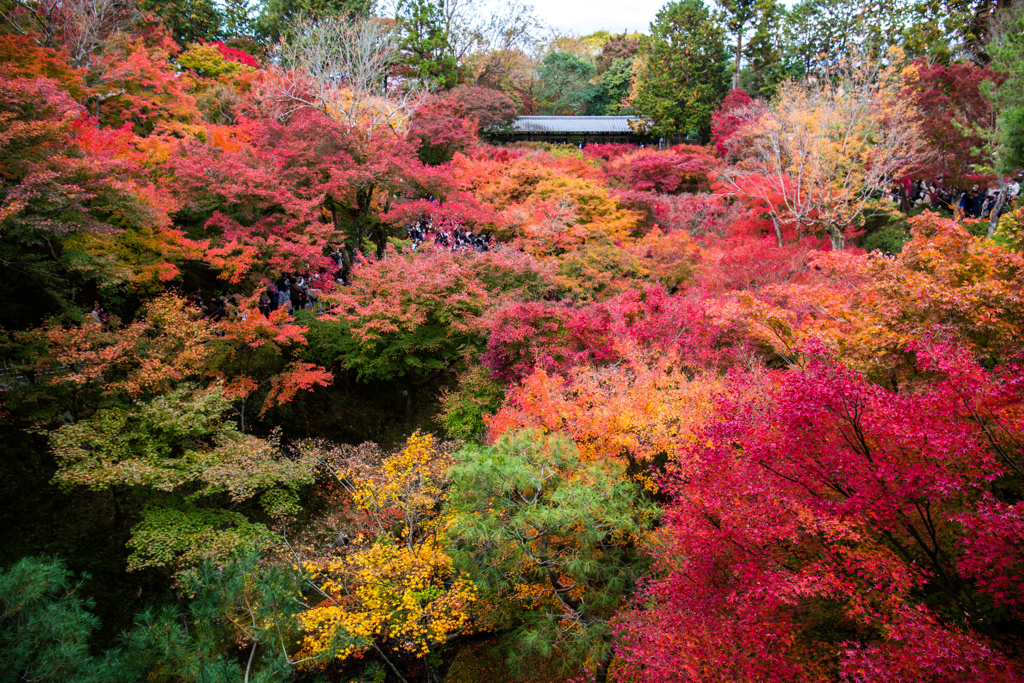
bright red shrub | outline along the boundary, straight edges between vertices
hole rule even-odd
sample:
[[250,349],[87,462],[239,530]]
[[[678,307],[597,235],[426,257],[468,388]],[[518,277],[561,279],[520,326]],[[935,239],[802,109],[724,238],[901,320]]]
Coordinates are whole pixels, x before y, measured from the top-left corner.
[[713,113],[711,125],[712,135],[711,141],[719,157],[727,158],[733,150],[734,137],[740,129],[756,116],[758,112],[763,110],[763,106],[758,106],[746,91],[739,89],[732,89],[728,94],[717,111]]
[[440,164],[451,160],[455,153],[466,149],[476,142],[477,134],[475,120],[470,118],[461,104],[449,96],[434,96],[417,110],[411,121],[406,138],[417,146],[419,159],[427,164]]
[[214,41],[210,43],[217,48],[217,49],[226,60],[243,64],[254,69],[260,69],[258,61],[250,54],[242,50],[228,46],[222,41]]
[[635,152],[637,149],[636,145],[619,143],[609,143],[605,144],[588,144],[583,147],[584,154],[593,158],[603,160],[609,162],[621,156]]
[[[985,507],[985,492],[1008,468],[993,452],[991,434],[974,418],[974,410],[994,400],[999,409],[992,417],[1011,439],[1021,434],[1023,398],[1018,382],[1009,390],[957,350],[937,345],[919,347],[921,365],[939,374],[935,381],[914,391],[893,392],[871,384],[829,356],[820,345],[810,345],[802,368],[781,372],[732,373],[731,385],[704,436],[687,450],[665,485],[675,494],[663,536],[653,547],[660,569],[621,624],[622,680],[676,681],[707,677],[719,680],[867,680],[1016,681],[1023,674],[980,634],[995,615],[958,570],[955,538],[982,501],[979,529],[992,525],[975,539],[1011,538],[1020,522],[1005,512]],[[971,571],[994,577],[982,590],[998,587],[1002,571],[968,562]],[[918,600],[922,593],[953,618],[942,619]]]
[[609,165],[610,174],[632,190],[672,193],[707,191],[710,187],[709,175],[721,164],[703,148],[688,146],[680,146],[668,151],[660,152],[653,149],[645,149],[615,158]]

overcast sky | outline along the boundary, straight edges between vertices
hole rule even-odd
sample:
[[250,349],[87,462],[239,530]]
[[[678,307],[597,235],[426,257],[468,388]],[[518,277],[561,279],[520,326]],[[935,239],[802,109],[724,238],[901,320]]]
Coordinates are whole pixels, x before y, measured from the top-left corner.
[[[532,5],[535,14],[544,25],[562,32],[582,36],[602,29],[614,34],[624,32],[646,32],[658,12],[669,0],[520,0],[521,4]],[[474,3],[479,14],[489,16],[494,11],[508,6],[508,0],[478,0]],[[396,0],[377,0],[380,16],[394,16]],[[705,0],[705,4],[710,6],[713,0]]]
[[656,14],[667,0],[536,0],[532,3],[539,18],[546,24],[564,31],[585,35],[603,29],[611,33],[647,31]]
[[[546,25],[565,33],[584,35],[605,29],[611,33],[632,32],[647,32],[658,11],[665,5],[668,0],[519,0],[524,4],[533,6],[535,15]],[[488,16],[494,11],[509,6],[507,0],[478,0],[478,12]],[[382,16],[394,16],[394,8],[397,0],[378,0],[378,10]],[[711,0],[704,0],[709,5]]]

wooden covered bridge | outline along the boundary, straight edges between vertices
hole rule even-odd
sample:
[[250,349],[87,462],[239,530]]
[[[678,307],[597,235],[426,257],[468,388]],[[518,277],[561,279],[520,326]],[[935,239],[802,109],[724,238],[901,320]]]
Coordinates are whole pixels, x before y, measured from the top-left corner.
[[521,141],[557,143],[578,145],[616,143],[662,146],[684,142],[699,143],[699,138],[695,136],[674,136],[670,138],[660,138],[638,130],[641,118],[633,116],[521,116],[506,127],[490,131],[487,136],[495,142],[506,143]]

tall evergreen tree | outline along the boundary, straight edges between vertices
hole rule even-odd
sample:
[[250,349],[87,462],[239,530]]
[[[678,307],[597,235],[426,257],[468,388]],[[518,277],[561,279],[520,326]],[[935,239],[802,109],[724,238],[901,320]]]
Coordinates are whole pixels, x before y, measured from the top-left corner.
[[634,102],[635,108],[648,119],[652,133],[668,136],[696,129],[704,138],[709,137],[711,114],[728,92],[728,54],[724,45],[725,31],[701,0],[681,0],[666,4],[650,27],[651,32],[644,42],[645,67],[639,77]]
[[990,69],[1004,75],[1005,79],[999,87],[989,91],[998,113],[998,153],[995,170],[1005,174],[1024,168],[1024,9],[1014,6],[1001,11],[988,50],[992,58]]
[[785,19],[785,8],[775,0],[757,0],[755,7],[756,14],[753,23],[753,33],[747,42],[745,52],[748,62],[748,68],[741,75],[740,86],[748,91],[751,95],[769,98],[774,96],[778,84],[790,77],[798,77],[802,74],[793,68],[792,60],[786,58],[786,45],[782,33],[782,24]]
[[260,3],[262,9],[255,21],[255,31],[258,39],[270,42],[276,42],[289,33],[289,29],[299,18],[314,19],[329,16],[343,16],[347,18],[357,18],[369,16],[374,11],[376,4],[375,0],[266,0]]
[[400,0],[396,10],[396,16],[403,30],[402,48],[407,54],[407,64],[420,79],[444,90],[451,89],[457,84],[459,64],[452,50],[452,41],[445,22],[444,0]]
[[140,9],[151,12],[159,17],[177,42],[183,45],[204,40],[213,40],[219,37],[221,28],[222,16],[212,0],[141,0]]
[[[888,0],[802,0],[791,8],[787,14],[783,31],[789,51],[805,72],[822,74],[850,58],[872,57],[883,58],[888,48],[915,42],[912,16],[914,7],[926,4],[899,0],[895,2]],[[935,17],[926,17],[923,21],[934,25]]]
[[755,20],[757,16],[757,0],[718,0],[726,15],[726,26],[734,41],[733,60],[733,89],[740,88],[740,73],[742,64],[744,41],[744,37],[749,27]]
[[255,31],[255,19],[256,7],[252,0],[224,0],[222,13],[223,17],[222,33],[225,38],[252,38]]

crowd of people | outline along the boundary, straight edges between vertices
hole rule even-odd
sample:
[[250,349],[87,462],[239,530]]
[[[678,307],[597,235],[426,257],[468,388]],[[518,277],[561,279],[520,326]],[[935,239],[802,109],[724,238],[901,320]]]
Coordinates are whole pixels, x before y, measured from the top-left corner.
[[244,318],[246,314],[244,310],[239,304],[242,295],[235,293],[229,293],[211,297],[204,297],[201,291],[198,289],[186,298],[189,303],[200,310],[202,318],[218,322],[229,316],[240,316]]
[[320,294],[324,288],[333,288],[336,281],[335,277],[325,272],[310,273],[299,273],[295,274],[283,273],[276,281],[269,283],[260,295],[258,306],[261,313],[266,316],[280,308],[288,308],[290,313],[299,310],[316,310],[320,300]]
[[[328,273],[299,273],[295,274],[284,273],[275,281],[271,282],[259,293],[257,305],[259,312],[265,316],[281,308],[287,309],[290,314],[296,310],[316,310],[322,289],[332,287],[335,281]],[[187,297],[188,302],[200,310],[203,318],[217,322],[232,316],[241,316],[244,320],[247,315],[246,308],[241,303],[245,297],[238,293],[227,293],[212,297],[205,297],[198,289]]]
[[[989,186],[983,189],[975,183],[970,190],[964,191],[947,187],[943,179],[932,181],[908,179],[892,186],[890,197],[894,202],[902,205],[905,209],[914,206],[927,206],[936,210],[947,209],[962,218],[988,219],[999,200],[999,187]],[[1015,208],[1021,191],[1020,183],[1021,177],[1007,178],[1007,189],[999,215]]]
[[476,234],[470,231],[463,225],[451,219],[439,219],[436,227],[433,220],[428,218],[422,218],[414,224],[407,227],[407,234],[412,243],[413,251],[417,250],[422,243],[429,239],[436,245],[453,250],[472,249],[480,252],[487,251],[491,248],[491,235],[487,233]]

